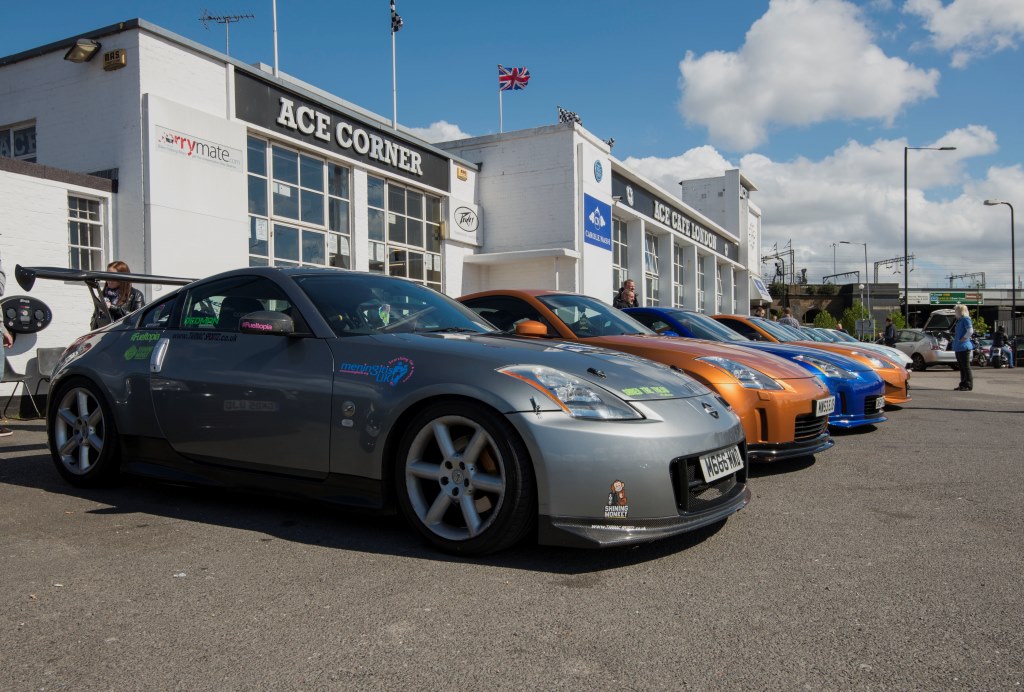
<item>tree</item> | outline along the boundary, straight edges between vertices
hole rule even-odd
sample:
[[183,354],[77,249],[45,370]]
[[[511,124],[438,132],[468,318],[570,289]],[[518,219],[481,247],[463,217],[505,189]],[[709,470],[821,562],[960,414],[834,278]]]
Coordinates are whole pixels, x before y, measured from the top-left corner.
[[830,283],[826,283],[818,286],[816,293],[822,296],[830,296],[835,294],[837,289],[835,285]]
[[978,310],[970,311],[972,322],[972,326],[976,337],[980,338],[991,330],[990,329],[983,317],[980,315]]
[[816,327],[831,329],[835,328],[839,322],[826,310],[822,310],[814,317],[813,325]]
[[844,311],[840,320],[848,334],[857,335],[856,322],[861,319],[867,319],[869,315],[868,311],[864,305],[860,300],[854,300],[852,306]]
[[903,329],[906,325],[903,314],[899,311],[894,311],[886,316],[891,319],[896,329]]

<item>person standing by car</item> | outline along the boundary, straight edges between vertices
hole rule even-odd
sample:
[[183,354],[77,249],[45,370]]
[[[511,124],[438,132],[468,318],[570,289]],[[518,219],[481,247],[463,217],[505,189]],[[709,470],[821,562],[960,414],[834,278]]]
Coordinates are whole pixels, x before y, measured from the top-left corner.
[[[142,307],[145,303],[143,294],[137,289],[133,288],[131,282],[107,281],[104,285],[102,296],[111,320],[97,308],[94,312],[90,324],[90,329],[96,329],[107,324],[112,321],[116,321]],[[124,261],[113,261],[107,267],[108,272],[128,273],[132,272],[129,267]]]
[[613,300],[613,307],[620,309],[630,307],[639,307],[636,295],[636,288],[634,279],[626,279],[623,283],[620,289]]
[[[13,345],[13,338],[4,325],[2,319],[0,319],[0,378],[2,378],[6,364],[5,353],[5,348],[9,347]],[[4,296],[6,277],[2,262],[2,256],[0,256],[0,297]],[[6,427],[0,426],[0,437],[6,437],[13,434],[13,430]]]
[[973,353],[973,324],[966,306],[962,304],[957,304],[954,309],[955,316],[953,349],[955,353],[960,373],[960,384],[953,391],[971,391],[973,387],[973,376],[970,364]]
[[896,329],[891,318],[887,317],[885,320],[885,326],[883,336],[884,345],[892,347],[895,346],[897,338],[896,335]]
[[800,328],[800,323],[792,314],[792,310],[789,306],[783,309],[784,315],[778,321],[777,323],[796,328]]

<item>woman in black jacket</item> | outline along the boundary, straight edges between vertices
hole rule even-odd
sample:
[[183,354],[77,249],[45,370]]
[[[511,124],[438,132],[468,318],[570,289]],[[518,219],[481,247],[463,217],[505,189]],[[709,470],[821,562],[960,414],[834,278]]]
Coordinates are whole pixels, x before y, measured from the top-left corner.
[[[95,308],[90,325],[92,329],[96,329],[109,323],[118,320],[140,308],[146,303],[141,291],[132,287],[131,282],[106,281],[102,291],[102,298],[109,313],[110,321],[99,308]],[[128,265],[122,261],[113,261],[107,267],[108,272],[130,273],[131,271]]]

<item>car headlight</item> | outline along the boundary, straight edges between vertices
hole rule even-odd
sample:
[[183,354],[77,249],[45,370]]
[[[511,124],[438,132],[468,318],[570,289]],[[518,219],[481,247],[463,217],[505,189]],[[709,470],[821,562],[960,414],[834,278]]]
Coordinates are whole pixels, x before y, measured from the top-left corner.
[[862,356],[868,360],[874,368],[887,369],[893,369],[896,367],[890,363],[870,354],[858,351],[853,351],[854,354]]
[[563,411],[576,418],[600,420],[637,420],[643,418],[637,411],[624,401],[610,392],[569,374],[549,367],[536,365],[517,365],[498,368],[497,372],[522,380],[544,394],[558,405]]
[[753,389],[776,390],[783,390],[782,386],[772,378],[757,370],[732,360],[717,356],[700,357],[697,360],[707,363],[727,372],[738,380],[743,387]]
[[826,361],[813,356],[805,355],[796,355],[794,359],[808,364],[820,371],[827,376],[842,379],[855,379],[856,375],[849,371]]

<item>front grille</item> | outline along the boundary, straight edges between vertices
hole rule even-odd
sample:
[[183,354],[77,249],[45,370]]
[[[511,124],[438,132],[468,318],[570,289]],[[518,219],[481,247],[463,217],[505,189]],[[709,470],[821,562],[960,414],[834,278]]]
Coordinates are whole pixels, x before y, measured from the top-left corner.
[[740,444],[740,454],[744,461],[744,468],[735,473],[709,483],[704,482],[700,467],[698,456],[682,457],[673,460],[670,465],[670,470],[677,507],[683,513],[695,513],[711,509],[727,500],[740,484],[745,483],[747,475],[747,456],[745,444]]
[[827,416],[816,417],[810,414],[806,414],[797,417],[795,423],[795,440],[800,441],[813,440],[826,431],[827,427]]
[[878,417],[882,416],[882,411],[876,408],[876,397],[870,397],[865,399],[864,408],[864,413],[865,417]]

